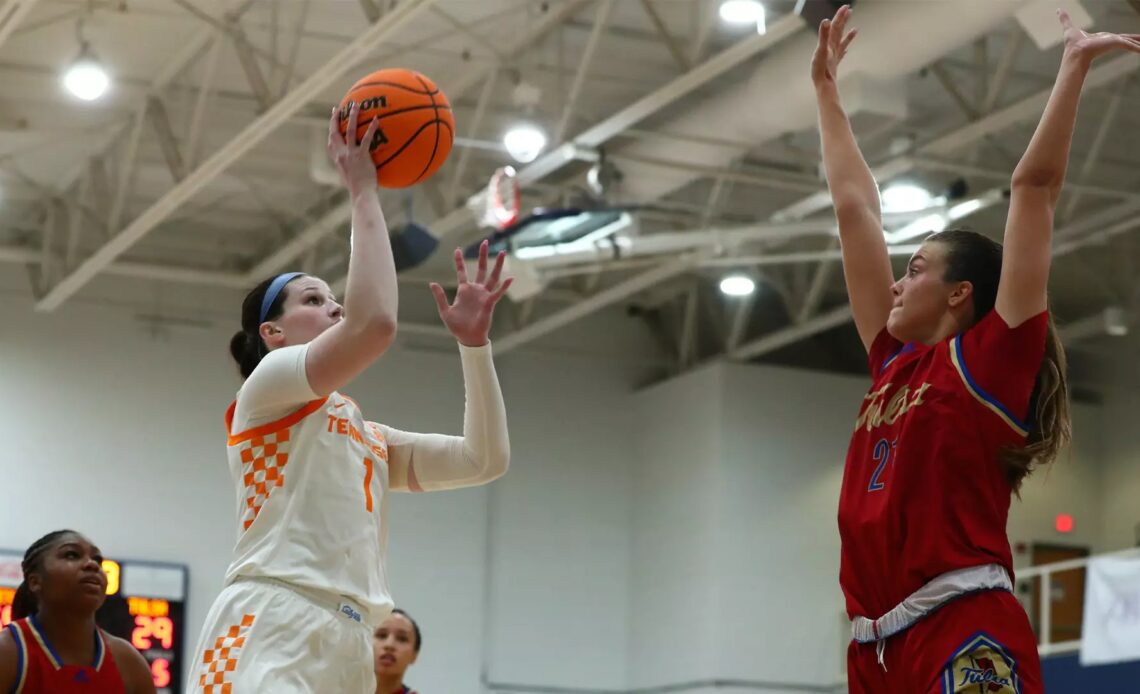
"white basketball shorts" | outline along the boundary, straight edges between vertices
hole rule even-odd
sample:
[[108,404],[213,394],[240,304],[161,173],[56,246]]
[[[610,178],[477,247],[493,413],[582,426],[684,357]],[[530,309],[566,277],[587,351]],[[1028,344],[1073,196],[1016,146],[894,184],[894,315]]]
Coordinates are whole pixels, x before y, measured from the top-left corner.
[[187,668],[186,691],[196,694],[307,694],[319,692],[335,692],[347,694],[375,694],[371,629],[363,618],[364,610],[352,602],[316,592],[304,590],[270,579],[239,579],[221,591],[207,616],[200,639]]

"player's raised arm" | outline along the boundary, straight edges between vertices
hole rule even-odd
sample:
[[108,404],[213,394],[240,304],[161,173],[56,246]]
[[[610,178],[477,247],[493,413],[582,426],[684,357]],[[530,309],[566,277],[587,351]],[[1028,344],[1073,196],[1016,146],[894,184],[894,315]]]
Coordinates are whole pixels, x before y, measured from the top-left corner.
[[859,148],[846,113],[842,105],[836,81],[838,67],[856,35],[856,30],[845,31],[852,10],[845,6],[836,12],[834,20],[822,22],[817,49],[813,59],[811,73],[816,89],[823,161],[839,228],[844,272],[855,323],[864,346],[869,351],[876,336],[885,326],[893,304],[891,289],[893,278],[882,227],[880,201],[876,181]]
[[480,248],[475,278],[470,278],[461,251],[457,249],[454,256],[457,276],[457,288],[454,301],[450,303],[442,287],[434,282],[431,287],[441,319],[459,344],[466,395],[462,437],[433,434],[417,434],[386,429],[390,452],[391,482],[393,490],[422,491],[477,485],[494,480],[507,472],[510,455],[505,406],[492,359],[489,335],[495,306],[510,286],[512,278],[501,278],[505,256],[500,252],[492,268],[488,269],[488,244],[485,240]]
[[1010,208],[1005,231],[1003,263],[995,308],[1008,325],[1016,326],[1047,308],[1046,291],[1052,256],[1051,248],[1055,209],[1064,182],[1082,89],[1092,62],[1098,57],[1113,52],[1140,53],[1140,35],[1101,33],[1089,34],[1073,26],[1068,14],[1059,9],[1058,13],[1064,32],[1064,52],[1054,88],[1036,131],[1012,178]]
[[305,364],[310,386],[315,394],[323,396],[347,384],[388,349],[395,339],[398,301],[398,289],[389,233],[378,199],[375,167],[369,149],[379,123],[373,119],[360,142],[354,141],[359,109],[354,105],[350,111],[346,136],[340,134],[335,109],[329,123],[328,152],[351,196],[352,210],[352,240],[344,302],[344,318],[313,340],[309,347]]

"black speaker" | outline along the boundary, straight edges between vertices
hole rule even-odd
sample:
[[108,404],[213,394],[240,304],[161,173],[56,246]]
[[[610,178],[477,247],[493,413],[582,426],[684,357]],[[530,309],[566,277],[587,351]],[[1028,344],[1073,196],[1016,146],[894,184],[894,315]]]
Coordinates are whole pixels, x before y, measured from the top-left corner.
[[855,0],[798,0],[794,12],[805,21],[811,29],[817,30],[823,20],[832,18],[837,10],[845,4],[855,7]]
[[399,272],[417,267],[428,259],[434,252],[438,246],[438,241],[429,230],[417,224],[409,222],[402,229],[391,235],[392,248],[395,268]]

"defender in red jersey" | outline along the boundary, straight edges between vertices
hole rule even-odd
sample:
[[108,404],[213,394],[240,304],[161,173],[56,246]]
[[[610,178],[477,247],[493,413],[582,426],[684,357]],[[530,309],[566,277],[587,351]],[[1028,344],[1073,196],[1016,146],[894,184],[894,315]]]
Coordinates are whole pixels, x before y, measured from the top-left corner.
[[23,562],[24,582],[18,587],[13,606],[13,622],[0,633],[0,692],[19,694],[152,694],[156,691],[147,662],[128,642],[105,633],[95,625],[95,614],[106,598],[107,579],[101,566],[102,557],[98,549],[77,532],[65,530],[49,533],[27,549]]
[[909,261],[904,277],[894,281],[883,230],[877,185],[862,155],[839,99],[836,71],[856,34],[845,30],[852,11],[846,6],[822,24],[811,73],[817,92],[824,164],[840,230],[845,274],[855,323],[868,354],[873,383],[860,408],[846,461],[839,511],[842,550],[840,578],[853,628],[848,660],[849,691],[910,694],[969,692],[1033,694],[1042,690],[1036,640],[1026,616],[1013,595],[1012,558],[1005,530],[1011,495],[1035,466],[1050,462],[1071,437],[1064,353],[1049,315],[1046,292],[1050,263],[1053,212],[1063,183],[1081,89],[1093,59],[1114,50],[1140,51],[1140,36],[1083,33],[1060,11],[1065,47],[1057,83],[1035,135],[1013,175],[1004,246],[978,233],[954,230],[932,234]]

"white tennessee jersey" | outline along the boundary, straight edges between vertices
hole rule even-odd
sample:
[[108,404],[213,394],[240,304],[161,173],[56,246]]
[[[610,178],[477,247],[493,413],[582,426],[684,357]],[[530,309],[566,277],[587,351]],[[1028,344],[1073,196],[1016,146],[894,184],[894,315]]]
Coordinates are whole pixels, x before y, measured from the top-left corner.
[[[226,584],[239,577],[264,576],[354,599],[371,613],[364,617],[373,623],[383,618],[392,607],[386,571],[388,493],[389,489],[388,448],[381,426],[365,421],[357,403],[335,391],[325,398],[311,399],[272,420],[252,426],[235,426],[235,410],[241,410],[245,387],[227,413],[229,467],[237,488],[239,536],[233,561],[226,575]],[[277,350],[299,363],[305,391],[309,389],[303,372],[305,349]],[[266,357],[263,363],[271,371],[285,360]],[[259,417],[245,417],[246,423],[256,423]],[[278,382],[277,387],[289,389],[291,384]],[[249,381],[261,375],[255,371]]]
[[505,408],[489,346],[459,347],[466,395],[462,436],[408,432],[365,420],[356,402],[336,392],[319,398],[309,386],[306,368],[307,344],[280,348],[265,356],[242,387],[227,413],[228,459],[237,494],[238,541],[225,583],[240,577],[267,577],[350,599],[367,609],[370,624],[378,624],[392,608],[386,571],[388,492],[418,492],[463,488],[488,483],[508,471],[510,453]]

